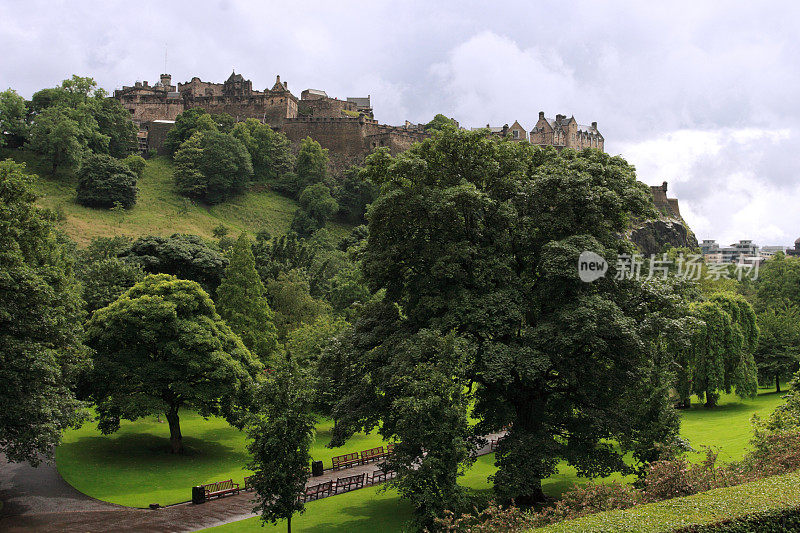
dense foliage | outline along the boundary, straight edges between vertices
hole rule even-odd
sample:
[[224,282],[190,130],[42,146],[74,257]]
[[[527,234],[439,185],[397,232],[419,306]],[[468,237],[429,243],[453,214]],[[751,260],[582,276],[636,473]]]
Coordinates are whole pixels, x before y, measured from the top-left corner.
[[130,245],[119,252],[119,256],[139,265],[148,273],[162,273],[171,274],[181,279],[186,279],[196,281],[207,291],[213,293],[220,284],[223,271],[229,262],[227,258],[203,239],[195,235],[175,234],[169,237],[153,236],[146,236],[138,238]]
[[256,492],[254,512],[260,513],[263,522],[274,523],[282,519],[287,519],[287,531],[291,533],[291,519],[295,513],[304,511],[306,505],[298,498],[304,491],[308,476],[307,469],[311,459],[310,449],[314,436],[315,418],[311,411],[311,393],[296,365],[286,360],[271,374],[260,388],[258,398],[259,411],[248,426],[248,433],[251,439],[248,449],[252,458],[247,467],[254,472],[251,480]]
[[243,192],[248,184],[253,173],[250,156],[242,142],[230,135],[214,131],[195,132],[175,153],[175,178],[177,187],[180,193],[186,196],[199,199],[211,204],[219,203]]
[[25,100],[12,89],[8,89],[0,93],[0,147],[6,146],[17,147],[23,145],[27,139],[28,135],[29,126],[26,119],[27,112]]
[[94,79],[74,76],[57,87],[39,91],[33,95],[29,110],[33,118],[30,130],[30,148],[50,160],[54,174],[59,168],[77,169],[86,155],[91,152],[106,154],[119,158],[130,154],[136,147],[136,127],[131,120],[130,113],[123,108],[117,99],[107,98],[107,93],[96,85]]
[[84,161],[78,174],[76,201],[82,205],[89,207],[104,207],[109,208],[117,206],[128,208],[135,206],[138,191],[136,173],[124,162],[104,154],[90,154]]
[[82,341],[83,304],[80,298],[79,287],[74,278],[69,251],[56,231],[50,218],[34,206],[35,197],[30,188],[31,177],[25,175],[23,166],[7,160],[0,162],[0,382],[2,386],[0,397],[0,450],[10,461],[26,461],[37,465],[43,457],[50,459],[64,429],[82,421],[81,403],[75,400],[73,389],[77,375],[87,359]]
[[95,349],[94,362],[89,379],[92,400],[97,407],[100,431],[107,434],[119,429],[121,419],[134,420],[144,416],[165,413],[169,426],[172,453],[184,452],[178,410],[185,408],[193,409],[204,416],[222,415],[235,426],[241,427],[244,422],[242,410],[251,406],[253,391],[262,367],[219,316],[210,298],[197,283],[161,274],[148,276],[107,307],[95,311],[87,325],[87,344]]
[[274,315],[266,299],[264,286],[257,272],[249,238],[245,234],[241,234],[230,252],[230,262],[220,285],[217,289],[216,305],[220,315],[248,348],[266,364],[278,349],[277,332],[274,322]]
[[[378,428],[388,437],[409,445],[394,462],[399,472],[421,459],[420,434],[431,439],[425,446],[427,456],[454,458],[436,462],[436,468],[398,476],[400,491],[414,497],[420,519],[428,521],[446,505],[458,501],[457,475],[467,462],[467,419],[456,415],[471,400],[461,393],[471,382],[479,435],[511,427],[498,446],[495,491],[504,500],[531,501],[541,499],[541,480],[553,473],[558,460],[564,458],[585,475],[629,471],[621,456],[629,450],[638,461],[653,459],[659,445],[672,442],[677,433],[677,417],[667,402],[670,360],[663,337],[680,334],[673,318],[680,316],[679,301],[666,286],[607,276],[589,285],[577,276],[578,254],[588,249],[610,259],[633,249],[618,237],[632,216],[646,216],[652,209],[646,188],[637,182],[632,168],[623,159],[592,150],[582,152],[542,150],[523,143],[502,142],[480,134],[447,129],[392,160],[386,153],[368,163],[367,171],[383,190],[369,211],[369,236],[363,255],[365,277],[372,291],[385,290],[385,298],[357,321],[352,364],[362,364],[363,378],[347,392],[336,409],[335,442],[340,443],[356,430]],[[428,375],[446,376],[453,388],[445,391],[428,382]],[[451,348],[433,349],[439,338],[449,340]],[[397,418],[413,419],[415,424],[386,424]],[[425,408],[435,406],[438,416],[425,416]],[[403,400],[414,389],[415,401]],[[404,375],[400,389],[393,382]],[[433,370],[419,375],[426,364]],[[424,339],[428,347],[414,346]]]
[[273,182],[293,179],[295,157],[291,151],[289,141],[282,133],[276,132],[267,125],[255,119],[250,118],[243,122],[236,123],[231,132],[232,136],[240,140],[249,152],[252,162],[255,182]]

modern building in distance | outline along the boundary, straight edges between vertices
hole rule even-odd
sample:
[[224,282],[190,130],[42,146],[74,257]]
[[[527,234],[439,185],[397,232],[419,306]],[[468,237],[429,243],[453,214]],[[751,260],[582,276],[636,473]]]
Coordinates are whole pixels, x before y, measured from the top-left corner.
[[741,240],[727,247],[720,247],[716,241],[711,239],[704,239],[700,244],[701,251],[707,263],[734,263],[747,262],[748,258],[758,257],[759,252],[759,247],[750,240]]

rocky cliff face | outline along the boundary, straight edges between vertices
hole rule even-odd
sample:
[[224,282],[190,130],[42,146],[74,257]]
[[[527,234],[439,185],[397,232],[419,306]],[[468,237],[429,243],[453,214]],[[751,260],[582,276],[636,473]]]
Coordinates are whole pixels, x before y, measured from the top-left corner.
[[682,219],[675,217],[663,216],[657,219],[635,223],[628,232],[627,236],[641,251],[644,256],[660,253],[667,244],[676,247],[684,247],[695,248],[699,246],[695,236]]

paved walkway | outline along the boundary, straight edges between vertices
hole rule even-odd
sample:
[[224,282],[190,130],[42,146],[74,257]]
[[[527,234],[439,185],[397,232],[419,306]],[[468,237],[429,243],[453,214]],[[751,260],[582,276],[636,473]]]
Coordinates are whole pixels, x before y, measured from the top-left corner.
[[[116,532],[189,532],[237,521],[256,516],[252,511],[252,493],[245,493],[209,501],[202,505],[180,504],[156,510],[139,509],[120,506],[96,500],[79,492],[63,480],[53,465],[43,464],[34,469],[26,464],[10,463],[0,453],[0,502],[4,503],[0,511],[0,533],[47,532],[71,533]],[[314,485],[341,477],[366,473],[370,476],[377,468],[376,462],[336,471],[326,470],[323,475],[309,480],[309,485]],[[488,445],[476,451],[478,456],[491,453]],[[495,438],[499,435],[489,435],[488,439]]]

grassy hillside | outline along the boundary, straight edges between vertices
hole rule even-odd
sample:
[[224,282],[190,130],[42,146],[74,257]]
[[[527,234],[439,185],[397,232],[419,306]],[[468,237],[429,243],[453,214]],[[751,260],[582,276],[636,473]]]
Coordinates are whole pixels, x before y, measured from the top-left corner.
[[[178,195],[174,190],[171,161],[162,157],[148,161],[143,177],[139,181],[139,195],[136,207],[122,212],[84,207],[75,203],[75,177],[63,173],[54,177],[37,156],[28,152],[1,150],[0,159],[10,158],[27,164],[29,173],[39,175],[33,187],[40,196],[38,203],[59,213],[64,231],[82,247],[95,237],[120,235],[137,236],[149,234],[168,235],[175,233],[190,233],[210,238],[214,227],[224,223],[234,235],[244,230],[253,233],[266,228],[274,237],[286,233],[297,205],[295,201],[270,191],[251,191],[220,205],[210,206],[194,203]],[[327,228],[337,236],[343,236],[351,229],[345,224],[333,223]]]

